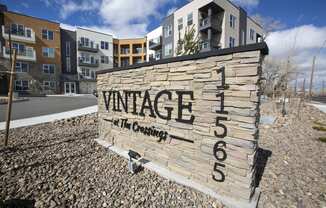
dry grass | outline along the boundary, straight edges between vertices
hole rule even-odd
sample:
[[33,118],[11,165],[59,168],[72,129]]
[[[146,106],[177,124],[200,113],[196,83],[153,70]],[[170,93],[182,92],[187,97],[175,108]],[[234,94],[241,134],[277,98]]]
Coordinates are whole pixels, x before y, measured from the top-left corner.
[[314,126],[312,127],[314,130],[321,131],[325,131],[326,133],[326,127],[320,126]]

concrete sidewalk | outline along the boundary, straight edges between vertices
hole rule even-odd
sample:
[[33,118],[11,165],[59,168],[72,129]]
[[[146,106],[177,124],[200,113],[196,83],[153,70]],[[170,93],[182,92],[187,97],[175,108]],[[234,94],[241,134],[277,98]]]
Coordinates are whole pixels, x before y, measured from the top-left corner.
[[[92,106],[75,110],[58,113],[29,118],[21,119],[11,121],[10,128],[11,129],[22,127],[30,126],[45,123],[52,122],[56,120],[58,120],[70,118],[89,114],[94,113],[96,113],[98,109],[97,105],[93,105],[95,106]],[[0,130],[4,130],[6,125],[6,123],[1,121],[0,126]]]
[[326,104],[318,103],[312,103],[308,104],[311,105],[317,108],[321,111],[325,113],[326,113]]

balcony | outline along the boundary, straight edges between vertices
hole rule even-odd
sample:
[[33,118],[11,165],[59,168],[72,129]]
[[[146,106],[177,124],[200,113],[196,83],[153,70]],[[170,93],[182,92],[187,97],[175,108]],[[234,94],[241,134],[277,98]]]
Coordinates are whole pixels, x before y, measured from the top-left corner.
[[120,54],[123,55],[131,54],[130,53],[129,45],[128,47],[122,46],[121,47]]
[[200,51],[202,52],[206,52],[219,49],[220,48],[218,43],[213,42],[215,41],[206,40],[202,40],[200,43]]
[[[24,30],[20,31],[15,31],[17,32],[12,31],[11,34],[11,40],[13,41],[17,41],[29,43],[35,43],[35,32],[30,28],[24,28]],[[9,28],[2,25],[2,36],[5,38],[3,39],[9,40]]]
[[199,31],[201,32],[205,32],[209,29],[211,29],[215,32],[222,32],[222,26],[221,28],[222,23],[222,19],[220,17],[219,19],[217,15],[216,16],[208,17],[201,20],[200,19],[199,27]]
[[90,52],[97,53],[99,50],[99,45],[97,44],[92,44],[92,43],[88,45],[84,44],[79,41],[78,42],[78,50]]
[[[18,60],[31,61],[36,61],[36,51],[31,47],[26,47],[25,50],[22,51],[20,50],[17,51],[17,58]],[[3,57],[9,59],[10,57],[10,49],[6,47],[3,47]]]
[[99,61],[98,59],[94,59],[91,61],[85,61],[84,59],[80,58],[79,59],[79,66],[92,67],[99,67]]
[[142,54],[143,52],[141,47],[134,47],[133,50],[133,54]]
[[154,39],[149,40],[149,49],[152,50],[158,50],[162,48],[162,36],[159,37]]

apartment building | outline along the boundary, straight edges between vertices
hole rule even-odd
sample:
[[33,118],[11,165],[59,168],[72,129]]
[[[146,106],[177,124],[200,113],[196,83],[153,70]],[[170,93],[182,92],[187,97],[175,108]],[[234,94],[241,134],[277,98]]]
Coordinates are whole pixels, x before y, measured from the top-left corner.
[[[162,52],[162,58],[167,58],[176,56],[176,49],[178,45],[178,39],[183,38],[187,29],[194,28],[199,39],[201,52],[221,49],[254,43],[261,41],[263,34],[263,30],[261,26],[248,16],[245,10],[228,0],[193,0],[164,19],[161,25],[162,27],[162,44],[161,48],[152,48],[154,54]],[[157,29],[149,33],[150,35],[154,33],[158,36]]]
[[147,39],[146,45],[148,46],[146,54],[146,61],[160,60],[162,57],[162,30],[163,30],[162,26],[160,26],[152,31],[146,35],[146,41]]
[[[14,84],[14,91],[23,94],[53,94],[60,93],[60,83],[59,79],[61,74],[61,48],[60,39],[61,41],[60,27],[59,23],[13,12],[7,10],[5,6],[1,4],[1,42],[0,63],[1,71],[10,71],[10,48],[16,49],[17,53],[16,72]],[[7,86],[8,79],[3,79],[2,81],[4,86]],[[9,36],[11,36],[11,46],[9,42]]]
[[133,39],[114,39],[113,43],[114,45],[114,67],[122,67],[130,65],[144,62],[146,59],[146,38],[137,38]]
[[77,45],[77,69],[79,84],[79,93],[84,94],[89,94],[96,90],[96,71],[112,68],[113,66],[113,37],[112,35],[99,32],[83,28],[78,27],[76,31]]
[[61,53],[62,61],[61,59],[62,67],[62,72],[60,80],[61,82],[61,92],[65,94],[74,94],[79,93],[79,82],[77,68],[77,36],[76,31],[72,31],[64,29],[61,29]]

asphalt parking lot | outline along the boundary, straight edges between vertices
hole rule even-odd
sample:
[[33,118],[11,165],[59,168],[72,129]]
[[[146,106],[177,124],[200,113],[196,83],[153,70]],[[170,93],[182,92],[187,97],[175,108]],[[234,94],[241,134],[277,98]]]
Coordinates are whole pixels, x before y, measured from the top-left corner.
[[[41,97],[31,98],[27,101],[17,102],[13,103],[12,110],[12,116],[11,120],[14,120],[39,116],[57,113],[74,110],[91,106],[97,105],[97,98],[92,95],[87,95],[83,96],[61,96]],[[0,122],[5,121],[7,105],[0,105]]]

